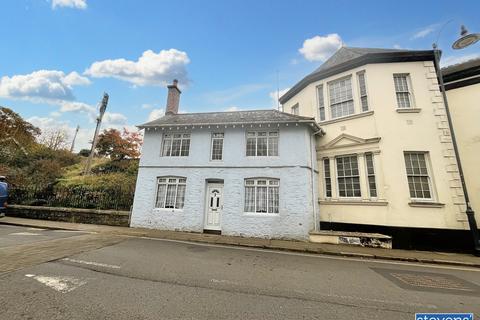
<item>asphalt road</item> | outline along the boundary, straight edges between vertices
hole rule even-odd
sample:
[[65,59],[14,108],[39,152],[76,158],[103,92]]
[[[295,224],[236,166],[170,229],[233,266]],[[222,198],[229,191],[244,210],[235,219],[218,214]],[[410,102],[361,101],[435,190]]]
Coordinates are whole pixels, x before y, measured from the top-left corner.
[[[480,318],[480,269],[441,266],[357,259],[304,254],[140,238],[125,238],[122,242],[6,273],[0,274],[0,319],[233,319],[414,319],[415,312],[472,312]],[[67,233],[0,226],[0,242],[10,250],[16,245],[11,239],[17,237],[20,244],[35,236],[17,233],[44,233],[47,238],[41,241],[54,241]]]

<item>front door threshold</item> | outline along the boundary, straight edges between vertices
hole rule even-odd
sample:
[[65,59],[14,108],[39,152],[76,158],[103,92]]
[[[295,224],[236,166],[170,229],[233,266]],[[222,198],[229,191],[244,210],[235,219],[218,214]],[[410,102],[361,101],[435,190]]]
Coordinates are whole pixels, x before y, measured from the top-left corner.
[[205,229],[204,228],[203,233],[210,234],[222,235],[221,234],[221,230],[211,230]]

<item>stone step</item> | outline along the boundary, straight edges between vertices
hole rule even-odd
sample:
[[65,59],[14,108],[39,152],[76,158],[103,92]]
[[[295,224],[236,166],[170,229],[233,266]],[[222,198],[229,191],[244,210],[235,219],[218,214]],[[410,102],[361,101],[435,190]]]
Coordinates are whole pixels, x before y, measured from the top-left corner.
[[321,230],[319,231],[314,231],[310,232],[309,237],[310,242],[319,243],[335,244],[350,245],[354,245],[366,247],[392,249],[392,238],[391,236],[375,233],[371,233],[353,232],[341,231]]

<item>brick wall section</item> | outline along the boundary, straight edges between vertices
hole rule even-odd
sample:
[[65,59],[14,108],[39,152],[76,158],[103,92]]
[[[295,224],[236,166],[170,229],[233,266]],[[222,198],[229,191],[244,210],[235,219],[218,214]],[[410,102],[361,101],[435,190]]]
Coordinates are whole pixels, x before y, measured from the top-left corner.
[[436,119],[438,134],[439,139],[442,145],[442,151],[445,169],[449,174],[449,186],[454,205],[457,207],[456,219],[459,221],[466,222],[467,218],[465,213],[466,209],[466,204],[461,184],[457,161],[455,155],[446,113],[446,111],[441,92],[438,85],[438,81],[433,61],[425,61],[424,65],[426,72],[426,78],[431,81],[431,85],[429,88],[434,115]]
[[44,207],[17,205],[10,205],[7,210],[7,216],[23,218],[49,220],[66,222],[92,224],[96,224],[116,226],[123,226],[128,227],[130,214],[128,211],[98,210],[90,209],[65,208],[59,207]]

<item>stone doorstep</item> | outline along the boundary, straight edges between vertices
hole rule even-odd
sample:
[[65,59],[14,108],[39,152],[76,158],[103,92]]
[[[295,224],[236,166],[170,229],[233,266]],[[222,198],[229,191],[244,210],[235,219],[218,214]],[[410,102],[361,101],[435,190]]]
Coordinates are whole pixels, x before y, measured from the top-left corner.
[[318,231],[310,232],[309,237],[310,242],[317,243],[333,244],[352,245],[366,247],[377,248],[392,249],[392,237],[386,235],[375,233],[370,233],[335,231],[322,230]]

